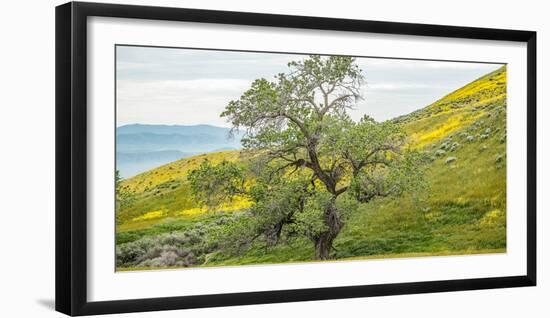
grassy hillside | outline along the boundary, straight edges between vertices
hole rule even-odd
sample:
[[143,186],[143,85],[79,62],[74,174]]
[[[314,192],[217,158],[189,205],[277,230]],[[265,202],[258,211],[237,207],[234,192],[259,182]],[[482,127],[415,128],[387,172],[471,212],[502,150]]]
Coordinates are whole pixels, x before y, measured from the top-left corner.
[[[214,152],[178,160],[143,173],[124,181],[122,186],[125,190],[135,194],[134,202],[117,213],[117,232],[147,228],[155,224],[171,222],[177,219],[185,219],[194,218],[198,215],[202,215],[208,212],[205,208],[196,203],[190,195],[186,177],[189,172],[197,167],[204,160],[208,160],[215,164],[223,160],[235,161],[243,158],[239,151],[225,151],[223,152]],[[210,213],[240,210],[249,206],[248,201],[236,199],[232,202],[215,208]]]
[[[412,146],[429,152],[432,161],[426,177],[431,188],[425,195],[378,199],[362,207],[360,212],[353,215],[335,242],[335,256],[340,259],[418,256],[497,252],[506,251],[506,69],[504,67],[455,91],[423,109],[395,119],[409,135]],[[209,243],[203,240],[204,234],[215,232],[251,203],[239,197],[233,202],[208,210],[200,206],[191,198],[186,175],[206,158],[214,163],[224,160],[235,161],[244,159],[238,150],[205,154],[176,161],[123,181],[123,188],[135,194],[133,202],[117,213],[118,266],[161,266],[153,260],[162,251],[167,258],[166,246],[182,249],[195,264],[215,265],[305,261],[313,259],[313,250],[309,242],[298,239],[276,247],[266,253],[265,249],[259,246],[238,257],[217,253],[201,254]],[[150,259],[141,262],[130,261],[132,253],[150,254]]]
[[360,255],[412,252],[427,252],[438,253],[452,251],[475,252],[488,249],[504,249],[506,245],[506,93],[506,69],[502,68],[448,95],[425,108],[396,120],[402,124],[413,140],[414,145],[431,153],[432,164],[427,176],[430,184],[429,196],[420,203],[409,197],[394,200],[390,198],[379,200],[374,204],[367,206],[364,213],[356,215],[356,219],[345,229],[338,243],[342,251],[338,254],[342,257]]

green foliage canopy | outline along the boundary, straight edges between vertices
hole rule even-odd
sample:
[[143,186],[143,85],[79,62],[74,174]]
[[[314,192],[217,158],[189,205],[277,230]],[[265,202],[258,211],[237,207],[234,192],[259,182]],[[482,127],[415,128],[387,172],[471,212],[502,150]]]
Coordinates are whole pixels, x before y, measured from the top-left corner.
[[[423,187],[423,154],[406,148],[406,136],[397,124],[390,121],[378,122],[366,115],[356,122],[347,113],[361,98],[361,86],[365,80],[353,57],[334,56],[324,57],[314,55],[302,61],[289,62],[289,72],[276,75],[275,80],[257,79],[238,100],[231,101],[221,115],[230,121],[234,130],[244,130],[245,136],[242,140],[245,149],[255,155],[246,169],[225,161],[216,167],[207,162],[191,173],[189,178],[196,197],[207,204],[218,203],[235,195],[247,195],[254,203],[249,212],[254,224],[247,223],[252,230],[252,240],[263,236],[268,244],[277,244],[284,232],[289,238],[293,235],[304,235],[314,241],[317,259],[328,259],[333,242],[345,223],[347,214],[352,213],[358,203],[366,203],[379,196],[397,195]],[[246,187],[247,177],[251,185]]]
[[193,189],[200,190],[193,192],[199,201],[203,202],[209,206],[215,206],[231,199],[233,196],[246,193],[245,188],[245,178],[243,170],[235,164],[225,161],[215,166],[211,164],[208,160],[204,160],[197,169],[193,170],[189,173],[188,178]]

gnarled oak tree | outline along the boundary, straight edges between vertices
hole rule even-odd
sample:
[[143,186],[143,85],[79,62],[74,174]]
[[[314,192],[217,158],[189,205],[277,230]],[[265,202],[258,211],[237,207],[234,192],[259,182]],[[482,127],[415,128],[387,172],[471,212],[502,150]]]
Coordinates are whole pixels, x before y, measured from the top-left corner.
[[334,56],[327,57],[311,56],[307,59],[289,63],[289,72],[276,75],[275,80],[257,79],[239,99],[230,102],[221,116],[226,117],[235,129],[244,131],[243,146],[256,156],[247,166],[226,162],[216,166],[206,162],[190,174],[192,188],[197,197],[206,203],[224,200],[236,195],[247,196],[253,203],[247,228],[240,231],[241,241],[245,245],[262,236],[269,245],[278,244],[282,235],[304,235],[313,241],[316,259],[329,259],[335,239],[344,226],[348,215],[354,211],[359,204],[368,202],[375,198],[403,193],[422,185],[422,154],[405,148],[406,137],[399,126],[390,121],[378,122],[367,116],[355,122],[347,113],[361,98],[362,73],[352,57]]

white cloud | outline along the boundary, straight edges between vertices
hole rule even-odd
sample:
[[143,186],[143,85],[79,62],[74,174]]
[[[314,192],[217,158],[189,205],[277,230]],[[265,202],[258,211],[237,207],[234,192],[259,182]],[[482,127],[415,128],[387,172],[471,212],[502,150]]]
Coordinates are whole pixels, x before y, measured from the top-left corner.
[[[140,47],[119,47],[117,53],[117,125],[132,123],[197,124],[228,125],[219,115],[230,100],[237,99],[246,90],[254,79],[261,78],[271,79],[278,73],[287,71],[287,62],[307,57],[300,55],[183,49],[144,48]],[[452,91],[499,67],[494,64],[448,62],[371,58],[357,58],[356,62],[363,71],[367,82],[362,90],[365,98],[351,113],[353,118],[359,118],[365,113],[379,120],[383,120],[408,113],[431,103]]]
[[195,124],[201,124],[226,125],[225,121],[218,116],[230,100],[238,98],[249,85],[251,81],[239,79],[197,79],[195,80],[157,80],[153,81],[131,80],[118,81],[117,92],[117,125],[133,123]]
[[428,89],[439,88],[443,87],[442,85],[434,84],[413,83],[401,82],[396,82],[392,83],[386,82],[378,82],[380,83],[366,84],[364,90],[369,91],[373,90],[376,91],[394,91],[405,90],[424,89]]

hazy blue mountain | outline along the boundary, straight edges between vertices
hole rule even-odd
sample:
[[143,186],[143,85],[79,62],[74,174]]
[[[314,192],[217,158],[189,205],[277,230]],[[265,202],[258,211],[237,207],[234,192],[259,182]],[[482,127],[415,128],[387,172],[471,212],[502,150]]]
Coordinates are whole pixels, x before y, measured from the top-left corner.
[[121,177],[126,178],[176,160],[190,156],[195,155],[195,153],[186,153],[178,151],[169,150],[165,151],[148,152],[128,153],[116,151],[116,159],[117,169],[119,170]]
[[172,161],[185,157],[201,153],[216,151],[238,149],[242,147],[240,142],[242,134],[230,134],[229,128],[206,125],[195,125],[191,126],[177,125],[154,125],[132,124],[123,126],[117,128],[116,133],[117,167],[122,177],[126,178]]
[[153,133],[160,134],[170,134],[193,135],[197,134],[218,135],[226,135],[230,129],[228,128],[209,125],[160,125],[138,124],[129,124],[117,128],[117,134]]
[[240,148],[240,139],[235,138],[231,139],[225,134],[209,135],[211,134],[168,134],[146,133],[134,133],[132,134],[117,134],[117,150],[122,151],[129,151],[133,152],[140,151],[150,151],[177,150],[187,152],[194,152],[211,151],[216,148],[227,147]]

